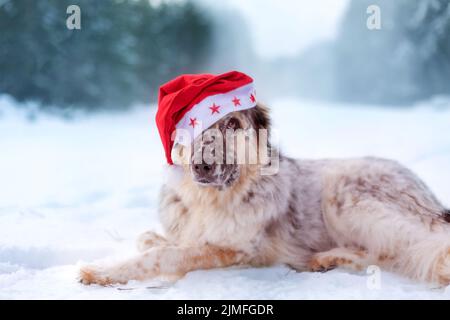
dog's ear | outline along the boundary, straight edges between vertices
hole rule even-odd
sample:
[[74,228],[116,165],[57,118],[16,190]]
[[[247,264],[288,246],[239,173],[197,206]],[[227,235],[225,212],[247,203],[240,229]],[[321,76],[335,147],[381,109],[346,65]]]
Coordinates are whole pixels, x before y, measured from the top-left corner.
[[249,118],[251,122],[254,129],[256,130],[263,129],[267,129],[269,132],[270,130],[271,123],[270,118],[270,111],[268,107],[260,103],[256,103],[258,104],[253,108],[247,110],[249,110]]

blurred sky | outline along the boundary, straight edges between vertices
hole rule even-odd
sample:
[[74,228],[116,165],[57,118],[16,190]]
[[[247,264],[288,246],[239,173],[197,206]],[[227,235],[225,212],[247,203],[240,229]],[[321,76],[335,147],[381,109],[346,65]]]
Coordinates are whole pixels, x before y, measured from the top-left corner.
[[[264,58],[276,58],[282,56],[289,56],[297,54],[307,47],[323,40],[333,38],[337,32],[337,27],[349,1],[350,0],[279,0],[225,0],[221,1],[215,1],[215,3],[229,6],[238,10],[243,16],[249,25],[254,47],[258,54]],[[208,2],[211,0],[199,0],[204,2]]]

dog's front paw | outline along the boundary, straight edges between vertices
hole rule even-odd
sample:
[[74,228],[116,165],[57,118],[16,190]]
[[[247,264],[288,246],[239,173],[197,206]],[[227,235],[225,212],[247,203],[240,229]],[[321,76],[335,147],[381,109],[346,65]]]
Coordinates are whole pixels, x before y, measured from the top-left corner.
[[80,269],[79,278],[81,283],[87,285],[96,284],[104,286],[109,286],[115,284],[125,284],[127,281],[115,278],[111,272],[104,268],[97,266],[92,265],[90,266],[85,266]]

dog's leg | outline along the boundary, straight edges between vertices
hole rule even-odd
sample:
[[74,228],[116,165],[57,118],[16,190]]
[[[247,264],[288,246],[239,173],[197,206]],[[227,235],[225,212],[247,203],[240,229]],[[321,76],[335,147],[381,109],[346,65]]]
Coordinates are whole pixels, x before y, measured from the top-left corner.
[[360,271],[365,267],[370,264],[369,259],[366,252],[362,250],[354,250],[346,248],[335,248],[325,252],[315,253],[309,263],[309,270],[317,272],[324,272],[332,269],[338,267],[344,267]]
[[168,240],[165,238],[152,231],[147,231],[139,236],[137,242],[137,248],[139,252],[143,252],[151,248],[163,246],[169,244]]
[[87,266],[82,268],[80,272],[80,281],[84,284],[92,284],[109,285],[117,283],[125,284],[130,280],[143,280],[163,276],[172,278],[181,277],[190,271],[201,269],[221,268],[233,265],[242,264],[246,262],[246,255],[238,251],[211,246],[191,247],[164,246],[152,248],[145,252],[130,260],[115,266],[103,268],[96,266]]

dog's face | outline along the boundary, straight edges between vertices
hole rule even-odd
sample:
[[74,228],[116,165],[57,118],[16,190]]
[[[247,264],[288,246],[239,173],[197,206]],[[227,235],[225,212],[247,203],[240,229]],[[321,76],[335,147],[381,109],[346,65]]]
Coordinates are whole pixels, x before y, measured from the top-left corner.
[[199,185],[218,188],[220,189],[229,187],[233,185],[248,168],[258,166],[258,161],[249,164],[248,154],[258,154],[258,145],[259,137],[258,132],[262,129],[269,130],[270,122],[267,108],[259,104],[251,109],[230,113],[212,126],[206,130],[193,141],[190,150],[180,145],[175,147],[175,153],[177,157],[184,158],[184,172],[194,182]]

